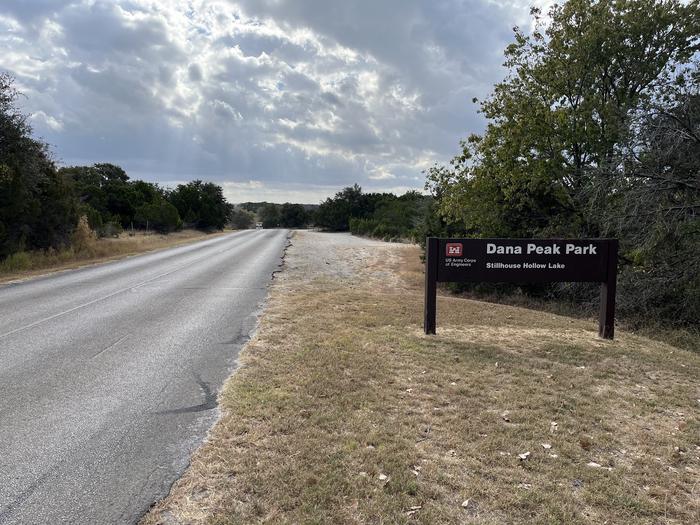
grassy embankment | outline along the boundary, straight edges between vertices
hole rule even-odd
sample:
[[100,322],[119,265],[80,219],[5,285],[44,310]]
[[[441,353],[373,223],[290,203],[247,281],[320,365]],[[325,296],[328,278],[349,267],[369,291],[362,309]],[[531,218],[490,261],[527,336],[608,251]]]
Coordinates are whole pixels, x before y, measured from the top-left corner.
[[0,262],[0,283],[34,276],[53,271],[67,270],[88,264],[93,264],[121,258],[128,256],[196,241],[215,234],[209,234],[195,230],[184,230],[166,235],[162,235],[153,233],[137,232],[132,236],[124,233],[117,238],[108,238],[83,240],[78,249],[71,247],[61,250],[19,252]]
[[595,323],[526,309],[440,296],[437,337],[422,335],[422,279],[416,248],[402,248],[401,279],[384,284],[371,276],[393,271],[379,261],[356,278],[354,286],[325,277],[302,284],[284,280],[274,287],[259,332],[242,355],[242,367],[228,382],[220,398],[224,416],[168,498],[147,515],[143,523],[425,523],[578,523],[679,524],[700,523],[700,355],[620,331],[614,343],[597,339]]

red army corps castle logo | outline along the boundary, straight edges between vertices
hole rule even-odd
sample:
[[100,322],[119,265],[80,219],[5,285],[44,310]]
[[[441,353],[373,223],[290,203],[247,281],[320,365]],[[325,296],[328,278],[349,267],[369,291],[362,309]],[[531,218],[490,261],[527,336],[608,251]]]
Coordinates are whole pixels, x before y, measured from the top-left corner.
[[446,257],[463,257],[463,243],[446,243]]

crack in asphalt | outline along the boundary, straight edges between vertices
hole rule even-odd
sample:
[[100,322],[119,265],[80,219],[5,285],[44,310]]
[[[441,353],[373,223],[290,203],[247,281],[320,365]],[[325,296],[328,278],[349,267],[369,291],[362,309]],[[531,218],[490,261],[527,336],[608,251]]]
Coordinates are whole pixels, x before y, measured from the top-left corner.
[[7,505],[4,508],[0,508],[0,524],[5,523],[20,506],[25,501],[60,467],[63,461],[53,466],[34,481],[16,497]]
[[129,334],[123,336],[114,342],[110,344],[92,356],[90,359],[94,359],[108,350],[116,346],[125,340],[129,337]]
[[198,374],[193,372],[193,377],[204,395],[204,402],[198,405],[156,412],[158,414],[179,414],[206,411],[214,409],[218,406],[216,393],[213,393],[208,383],[204,382]]

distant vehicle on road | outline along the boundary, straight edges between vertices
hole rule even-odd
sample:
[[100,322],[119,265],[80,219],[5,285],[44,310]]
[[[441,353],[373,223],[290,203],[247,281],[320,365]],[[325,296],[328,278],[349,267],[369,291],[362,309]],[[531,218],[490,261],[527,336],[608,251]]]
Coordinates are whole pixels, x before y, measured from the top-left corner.
[[256,229],[262,229],[263,227],[263,226],[262,222],[256,222]]

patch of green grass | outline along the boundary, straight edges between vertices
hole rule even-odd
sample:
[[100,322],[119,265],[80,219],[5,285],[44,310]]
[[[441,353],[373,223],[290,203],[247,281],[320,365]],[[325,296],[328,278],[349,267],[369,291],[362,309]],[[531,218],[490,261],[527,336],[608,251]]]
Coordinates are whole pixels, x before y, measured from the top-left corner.
[[31,269],[32,260],[30,254],[23,251],[12,254],[0,262],[0,272],[11,272],[22,271]]

